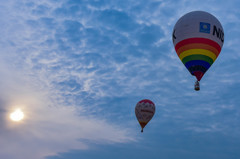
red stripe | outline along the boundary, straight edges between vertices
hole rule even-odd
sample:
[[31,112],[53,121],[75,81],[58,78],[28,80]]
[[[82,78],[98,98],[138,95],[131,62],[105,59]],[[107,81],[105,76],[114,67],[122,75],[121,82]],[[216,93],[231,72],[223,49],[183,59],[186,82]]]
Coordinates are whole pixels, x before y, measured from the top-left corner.
[[212,46],[218,50],[220,53],[221,49],[221,48],[219,44],[209,39],[203,38],[188,38],[190,39],[186,39],[181,41],[176,44],[175,49],[176,50],[177,50],[181,47],[188,44],[197,43],[201,43],[206,44]]
[[147,110],[143,110],[142,108],[141,112],[146,112],[154,114],[154,112]]
[[148,99],[145,99],[138,102],[139,103],[149,103],[155,105],[152,101]]

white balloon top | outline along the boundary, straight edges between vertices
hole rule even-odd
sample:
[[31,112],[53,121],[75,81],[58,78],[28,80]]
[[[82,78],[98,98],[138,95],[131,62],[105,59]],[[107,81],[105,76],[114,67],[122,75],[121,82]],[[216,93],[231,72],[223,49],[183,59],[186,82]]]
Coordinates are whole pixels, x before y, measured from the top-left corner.
[[212,40],[219,44],[221,48],[222,47],[224,40],[224,32],[221,24],[216,17],[215,17],[209,13],[202,11],[195,11],[188,13],[183,16],[179,19],[175,25],[173,32],[173,42],[175,47],[178,42],[179,42],[186,39],[193,38],[204,38]]

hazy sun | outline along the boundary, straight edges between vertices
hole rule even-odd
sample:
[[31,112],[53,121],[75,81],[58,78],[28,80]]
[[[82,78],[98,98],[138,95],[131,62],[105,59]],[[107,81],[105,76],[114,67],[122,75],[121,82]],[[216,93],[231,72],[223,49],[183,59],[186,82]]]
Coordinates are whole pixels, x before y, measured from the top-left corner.
[[16,121],[16,122],[20,121],[24,118],[24,114],[21,109],[16,109],[15,111],[10,114],[10,118],[12,121]]

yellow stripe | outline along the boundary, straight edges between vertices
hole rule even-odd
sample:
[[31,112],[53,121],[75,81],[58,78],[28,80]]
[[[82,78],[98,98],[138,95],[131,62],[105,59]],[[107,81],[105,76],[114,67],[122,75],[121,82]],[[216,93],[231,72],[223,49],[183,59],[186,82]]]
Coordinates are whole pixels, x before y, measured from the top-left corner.
[[217,58],[215,54],[212,52],[208,50],[202,49],[189,49],[191,50],[187,50],[183,52],[179,55],[179,57],[181,60],[185,57],[191,55],[200,54],[201,55],[205,55],[211,58],[213,59],[211,60],[215,61],[216,57]]

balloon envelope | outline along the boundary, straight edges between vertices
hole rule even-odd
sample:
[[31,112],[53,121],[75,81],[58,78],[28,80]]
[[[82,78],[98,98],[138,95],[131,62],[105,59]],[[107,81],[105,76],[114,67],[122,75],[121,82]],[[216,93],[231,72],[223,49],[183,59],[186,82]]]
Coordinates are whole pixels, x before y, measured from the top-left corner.
[[192,75],[196,76],[197,80],[200,81],[204,74],[210,67],[214,62],[220,53],[224,40],[224,34],[223,29],[221,23],[217,19],[217,18],[210,14],[206,12],[202,11],[194,11],[189,13],[188,13],[183,16],[179,19],[175,25],[172,36],[174,46],[178,56],[182,62],[188,70]]
[[136,104],[135,111],[135,113],[138,121],[142,128],[142,133],[143,131],[143,129],[152,118],[155,113],[155,105],[151,100],[145,99],[140,101]]

